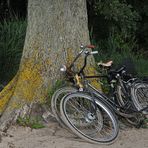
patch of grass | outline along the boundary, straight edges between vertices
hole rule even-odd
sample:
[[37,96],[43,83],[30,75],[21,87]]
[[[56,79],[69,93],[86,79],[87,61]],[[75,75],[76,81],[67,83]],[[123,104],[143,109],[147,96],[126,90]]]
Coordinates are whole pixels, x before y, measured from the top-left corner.
[[139,76],[147,76],[148,78],[148,60],[147,60],[143,58],[135,58],[135,61],[134,61],[136,65],[136,69]]
[[62,86],[63,82],[62,80],[57,80],[55,84],[48,92],[48,97],[51,98],[53,94],[56,90]]
[[55,84],[52,88],[49,89],[48,93],[48,97],[47,104],[50,105],[50,103],[52,96],[56,90],[63,86],[65,83],[66,85],[66,81],[62,80],[57,80]]
[[29,127],[33,129],[38,129],[46,127],[41,123],[40,119],[36,117],[37,118],[33,118],[27,117],[23,118],[19,117],[17,120],[17,124],[19,124],[21,126]]
[[16,73],[18,69],[22,53],[25,37],[26,32],[26,28],[27,24],[25,20],[18,20],[16,17],[14,20],[8,21],[4,20],[3,22],[0,22],[0,83],[4,82],[3,81],[7,82],[11,80],[12,78]]
[[146,118],[143,122],[142,128],[148,128],[148,119]]

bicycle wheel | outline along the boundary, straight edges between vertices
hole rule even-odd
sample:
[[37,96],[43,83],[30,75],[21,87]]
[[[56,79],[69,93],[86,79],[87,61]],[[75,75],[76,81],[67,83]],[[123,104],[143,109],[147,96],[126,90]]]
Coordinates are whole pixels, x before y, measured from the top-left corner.
[[120,106],[124,106],[127,102],[127,98],[124,93],[125,92],[123,87],[122,87],[119,85],[117,85],[117,95],[116,93],[117,97],[117,100]]
[[96,105],[94,102],[91,97],[91,96],[85,94],[79,93],[73,93],[71,94],[66,96],[61,100],[60,107],[61,115],[64,122],[76,135],[85,140],[92,143],[103,143],[109,143],[113,142],[116,138],[119,130],[117,121],[114,115],[110,109],[108,107],[98,100],[96,100]]
[[125,106],[126,110],[129,109],[134,112],[136,109],[132,99],[130,98],[132,97],[128,97],[130,96],[126,93],[128,93],[123,86],[119,85],[117,85],[116,93],[117,91],[116,96],[116,98],[119,105],[124,108]]
[[74,87],[68,86],[70,87],[66,86],[64,87],[63,87],[54,92],[53,96],[52,94],[51,103],[51,110],[57,121],[63,126],[64,123],[63,122],[61,118],[60,109],[60,102],[63,96],[67,94],[72,92],[76,92],[78,90]]
[[[138,110],[140,111],[141,110],[148,106],[148,84],[146,83],[135,83],[133,87],[131,89],[131,97],[134,104],[137,109]],[[148,113],[148,109],[144,111],[142,112],[146,114]]]
[[[124,87],[122,87],[119,85],[117,85],[117,94],[116,94],[117,96],[117,100],[120,106],[125,107],[131,110],[132,112],[132,110],[135,111],[135,109],[136,109],[134,104],[132,100],[128,100],[131,99],[125,95],[126,91],[125,93]],[[141,115],[137,114],[134,114],[133,117],[127,117],[125,118],[128,123],[134,126],[138,126],[141,122],[141,117],[140,119]],[[126,109],[125,110],[126,112]]]

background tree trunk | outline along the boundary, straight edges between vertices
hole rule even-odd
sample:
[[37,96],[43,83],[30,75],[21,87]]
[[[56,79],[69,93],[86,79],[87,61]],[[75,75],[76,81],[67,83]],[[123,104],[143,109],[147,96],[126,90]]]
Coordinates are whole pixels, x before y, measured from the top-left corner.
[[[89,34],[87,24],[87,17],[86,0],[28,0],[28,23],[26,36],[24,48],[19,70],[16,76],[8,86],[3,91],[0,95],[0,110],[2,115],[0,121],[0,126],[2,130],[5,130],[8,124],[15,120],[19,116],[27,113],[31,107],[33,102],[45,102],[47,95],[48,89],[54,85],[56,81],[60,78],[59,69],[60,65],[70,61],[78,51],[81,44],[89,44]],[[4,98],[2,94],[3,92],[10,94],[10,95]],[[93,69],[88,71],[94,71]]]

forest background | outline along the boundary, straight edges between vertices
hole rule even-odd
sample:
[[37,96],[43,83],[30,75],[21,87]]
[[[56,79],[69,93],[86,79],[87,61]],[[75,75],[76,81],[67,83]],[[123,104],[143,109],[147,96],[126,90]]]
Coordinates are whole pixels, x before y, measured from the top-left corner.
[[[96,61],[101,61],[113,60],[115,66],[120,64],[126,59],[132,60],[135,66],[130,70],[140,76],[148,76],[148,59],[147,61],[148,55],[148,1],[142,0],[87,0],[88,20],[88,27],[89,29],[91,42],[96,45],[96,49],[99,51],[99,55],[96,56]],[[27,23],[27,0],[1,0],[0,5],[0,86],[2,87],[8,83],[14,76],[18,70],[23,48],[25,38]]]

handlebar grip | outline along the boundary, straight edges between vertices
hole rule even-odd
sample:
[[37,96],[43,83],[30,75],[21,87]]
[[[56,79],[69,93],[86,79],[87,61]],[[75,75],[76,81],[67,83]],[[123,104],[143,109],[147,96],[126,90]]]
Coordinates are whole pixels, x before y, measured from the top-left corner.
[[93,51],[89,53],[92,55],[97,54],[98,54],[98,51]]
[[85,47],[93,49],[96,47],[93,45],[88,45]]

